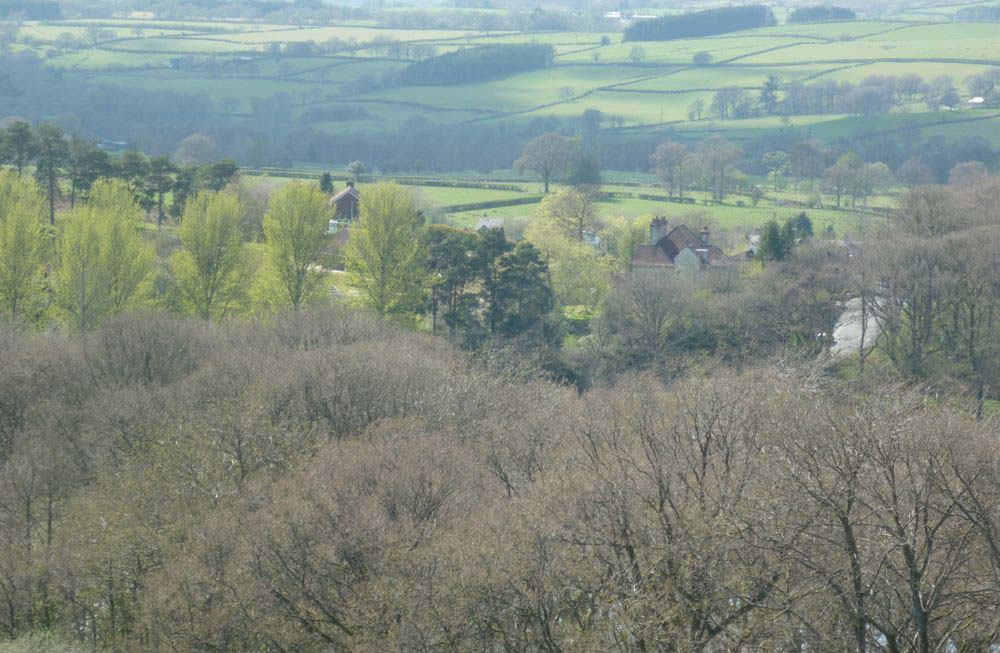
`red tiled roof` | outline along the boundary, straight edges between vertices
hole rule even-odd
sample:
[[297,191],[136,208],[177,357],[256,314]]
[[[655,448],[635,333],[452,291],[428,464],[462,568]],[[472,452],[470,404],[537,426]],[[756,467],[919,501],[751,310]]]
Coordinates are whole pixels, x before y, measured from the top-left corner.
[[633,266],[638,267],[673,267],[672,258],[667,256],[659,247],[651,245],[641,245],[636,248],[633,257]]
[[678,225],[654,245],[642,245],[636,248],[633,260],[633,267],[672,267],[675,259],[684,249],[691,249],[706,265],[717,265],[730,263],[730,258],[721,249],[714,245],[704,243],[700,236],[685,225]]

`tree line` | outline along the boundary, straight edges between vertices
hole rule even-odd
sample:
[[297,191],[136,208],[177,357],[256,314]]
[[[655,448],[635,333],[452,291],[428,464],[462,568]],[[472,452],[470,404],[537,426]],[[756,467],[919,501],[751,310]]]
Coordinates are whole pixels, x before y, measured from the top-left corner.
[[78,200],[86,200],[95,182],[103,178],[119,179],[126,183],[138,205],[146,210],[156,208],[158,223],[162,224],[168,213],[178,218],[183,211],[186,198],[200,190],[221,190],[237,172],[236,164],[229,159],[198,165],[182,163],[191,157],[201,158],[197,150],[206,147],[204,135],[191,138],[179,152],[179,164],[165,156],[148,157],[137,150],[128,150],[119,157],[112,156],[95,141],[67,134],[58,126],[43,124],[36,128],[25,121],[14,120],[4,129],[0,129],[0,166],[9,163],[21,177],[28,168],[33,167],[36,179],[45,194],[49,223],[54,225],[56,211],[62,201],[67,201],[70,209],[75,207]]
[[[828,80],[810,83],[784,82],[776,75],[769,75],[758,92],[739,87],[726,87],[715,92],[707,109],[714,115],[723,119],[742,119],[760,116],[784,116],[838,113],[867,116],[888,113],[899,105],[920,100],[933,112],[944,108],[953,109],[962,104],[962,98],[953,78],[942,74],[928,81],[915,73],[902,76],[871,76],[856,84],[845,81]],[[997,76],[994,72],[969,77],[966,83],[972,92],[980,91],[985,95],[993,94]],[[691,111],[691,120],[701,120],[705,107]]]
[[528,44],[496,44],[465,48],[411,64],[401,72],[400,79],[402,84],[421,85],[462,84],[506,76],[522,71],[548,67],[553,62],[554,50],[550,44],[530,43]]
[[[779,191],[788,187],[811,192],[809,204],[815,206],[824,205],[823,195],[828,195],[836,208],[866,207],[871,197],[899,185],[911,189],[938,181],[939,173],[920,156],[910,156],[892,169],[882,161],[867,162],[852,149],[845,149],[842,144],[828,145],[817,139],[810,139],[796,143],[786,148],[761,151],[751,167],[746,164],[747,153],[727,140],[717,136],[701,141],[693,147],[674,141],[666,141],[657,146],[650,158],[651,169],[657,176],[670,197],[684,197],[688,190],[701,190],[719,202],[724,200],[727,192],[738,190],[750,193],[750,202],[757,203],[767,189]],[[945,173],[943,181],[962,187],[983,181],[991,175],[988,166],[980,160],[955,162]],[[764,185],[747,184],[744,168],[767,179]]]
[[640,20],[628,26],[624,31],[623,41],[659,41],[710,36],[732,32],[775,25],[776,21],[771,8],[761,5],[741,5],[696,11],[674,15],[667,15],[657,18]]
[[827,6],[819,5],[810,7],[796,7],[788,14],[787,23],[803,23],[837,21],[848,21],[857,19],[857,15],[855,11],[848,8],[826,5]]
[[251,305],[265,311],[285,306],[296,308],[316,299],[325,289],[318,264],[325,247],[329,216],[327,197],[314,185],[293,183],[273,194],[263,217],[261,245],[247,243],[246,210],[234,191],[199,190],[185,200],[175,235],[153,240],[142,235],[146,212],[137,200],[135,190],[126,179],[97,179],[85,197],[50,225],[45,200],[35,184],[11,170],[0,171],[0,250],[3,259],[0,289],[5,320],[24,325],[60,323],[73,330],[90,331],[114,315],[159,305],[206,319],[219,319],[246,312]]
[[953,18],[956,21],[971,21],[1000,22],[1000,7],[993,5],[976,5],[978,6],[963,7],[956,11]]

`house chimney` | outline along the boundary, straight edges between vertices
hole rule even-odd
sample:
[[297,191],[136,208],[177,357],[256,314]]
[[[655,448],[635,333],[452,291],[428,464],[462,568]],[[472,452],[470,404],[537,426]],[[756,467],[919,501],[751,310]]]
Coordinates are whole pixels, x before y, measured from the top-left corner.
[[650,228],[650,245],[656,246],[660,240],[667,235],[667,221],[664,217],[658,216],[651,221]]
[[699,235],[704,245],[709,245],[710,232],[706,225],[701,230]]

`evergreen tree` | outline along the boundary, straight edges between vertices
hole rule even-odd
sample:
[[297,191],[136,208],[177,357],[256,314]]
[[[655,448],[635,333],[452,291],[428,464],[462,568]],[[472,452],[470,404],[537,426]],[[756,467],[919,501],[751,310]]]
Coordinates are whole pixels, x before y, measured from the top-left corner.
[[811,220],[805,212],[800,212],[796,217],[790,220],[793,232],[797,238],[803,239],[810,238],[814,235],[813,226]]
[[479,238],[474,256],[474,260],[481,283],[481,300],[484,306],[488,332],[492,334],[496,333],[498,323],[503,314],[499,308],[500,283],[500,272],[499,261],[502,256],[514,248],[506,238],[503,228],[495,229],[484,227],[478,231]]
[[430,225],[424,233],[424,246],[426,253],[426,265],[430,294],[430,306],[432,321],[432,332],[437,330],[439,313],[451,336],[459,329],[468,329],[474,321],[474,311],[478,303],[474,294],[469,290],[475,283],[477,271],[473,255],[479,236],[474,232],[442,225]]
[[500,257],[496,264],[498,274],[493,304],[489,307],[494,333],[508,337],[518,336],[540,325],[554,305],[554,297],[548,282],[548,272],[547,265],[536,248],[528,242],[519,242],[513,249]]
[[114,165],[111,158],[105,150],[99,148],[95,142],[77,137],[72,137],[69,143],[69,151],[66,166],[70,184],[70,209],[74,208],[78,198],[87,194],[92,186],[99,178],[112,176]]
[[41,125],[36,131],[36,176],[46,193],[50,224],[55,224],[55,207],[59,192],[59,180],[62,169],[69,156],[69,146],[64,133],[60,128],[50,125]]
[[134,150],[127,150],[116,163],[116,176],[123,180],[128,186],[137,204],[146,210],[153,205],[150,191],[149,176],[151,171],[149,159],[141,152]]
[[788,234],[777,221],[771,220],[765,225],[758,248],[757,255],[758,259],[764,262],[785,260],[789,254],[791,249],[791,245]]
[[11,162],[17,170],[19,176],[23,174],[23,170],[34,158],[37,152],[37,141],[36,136],[30,124],[22,120],[17,120],[7,127],[0,140],[0,144],[5,152],[5,159]]
[[600,168],[595,159],[586,155],[582,155],[576,159],[570,171],[567,181],[570,185],[578,188],[583,187],[591,189],[596,189],[601,186],[602,180]]
[[324,172],[320,179],[320,190],[324,193],[328,195],[333,194],[334,186],[331,174],[328,172]]
[[157,225],[161,226],[165,219],[165,196],[174,186],[174,174],[178,171],[168,157],[161,156],[150,159],[149,189],[155,198],[157,210]]

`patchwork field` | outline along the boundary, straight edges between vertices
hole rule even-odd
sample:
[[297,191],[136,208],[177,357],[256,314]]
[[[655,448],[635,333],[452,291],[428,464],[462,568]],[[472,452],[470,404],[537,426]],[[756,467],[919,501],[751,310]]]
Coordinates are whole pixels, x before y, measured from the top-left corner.
[[[694,139],[717,133],[740,142],[774,129],[804,129],[809,134],[831,139],[879,131],[916,130],[919,135],[980,135],[997,142],[996,117],[973,111],[931,112],[920,102],[906,103],[883,115],[860,117],[838,113],[722,119],[708,108],[717,89],[737,87],[754,95],[771,74],[785,83],[831,80],[858,83],[872,76],[919,75],[928,80],[945,74],[953,78],[963,101],[969,97],[964,80],[1000,66],[1000,44],[994,24],[951,22],[950,17],[968,2],[884,15],[884,19],[816,24],[788,24],[713,37],[660,42],[622,43],[619,32],[485,32],[431,29],[389,29],[353,22],[321,27],[229,22],[107,20],[26,22],[17,30],[14,48],[35,51],[53,65],[103,84],[202,93],[226,114],[250,114],[256,101],[277,98],[292,105],[291,118],[325,130],[386,130],[417,119],[443,124],[530,120],[552,116],[572,119],[593,108],[609,117],[604,126],[654,132],[669,126],[683,138]],[[555,64],[548,68],[475,83],[446,86],[399,86],[392,78],[416,57],[439,55],[476,44],[544,42],[555,46]],[[345,105],[363,106],[366,114],[349,119],[327,119],[310,109]],[[706,115],[692,122],[691,106],[703,101]],[[698,52],[710,55],[712,63],[695,67],[692,62]]]

